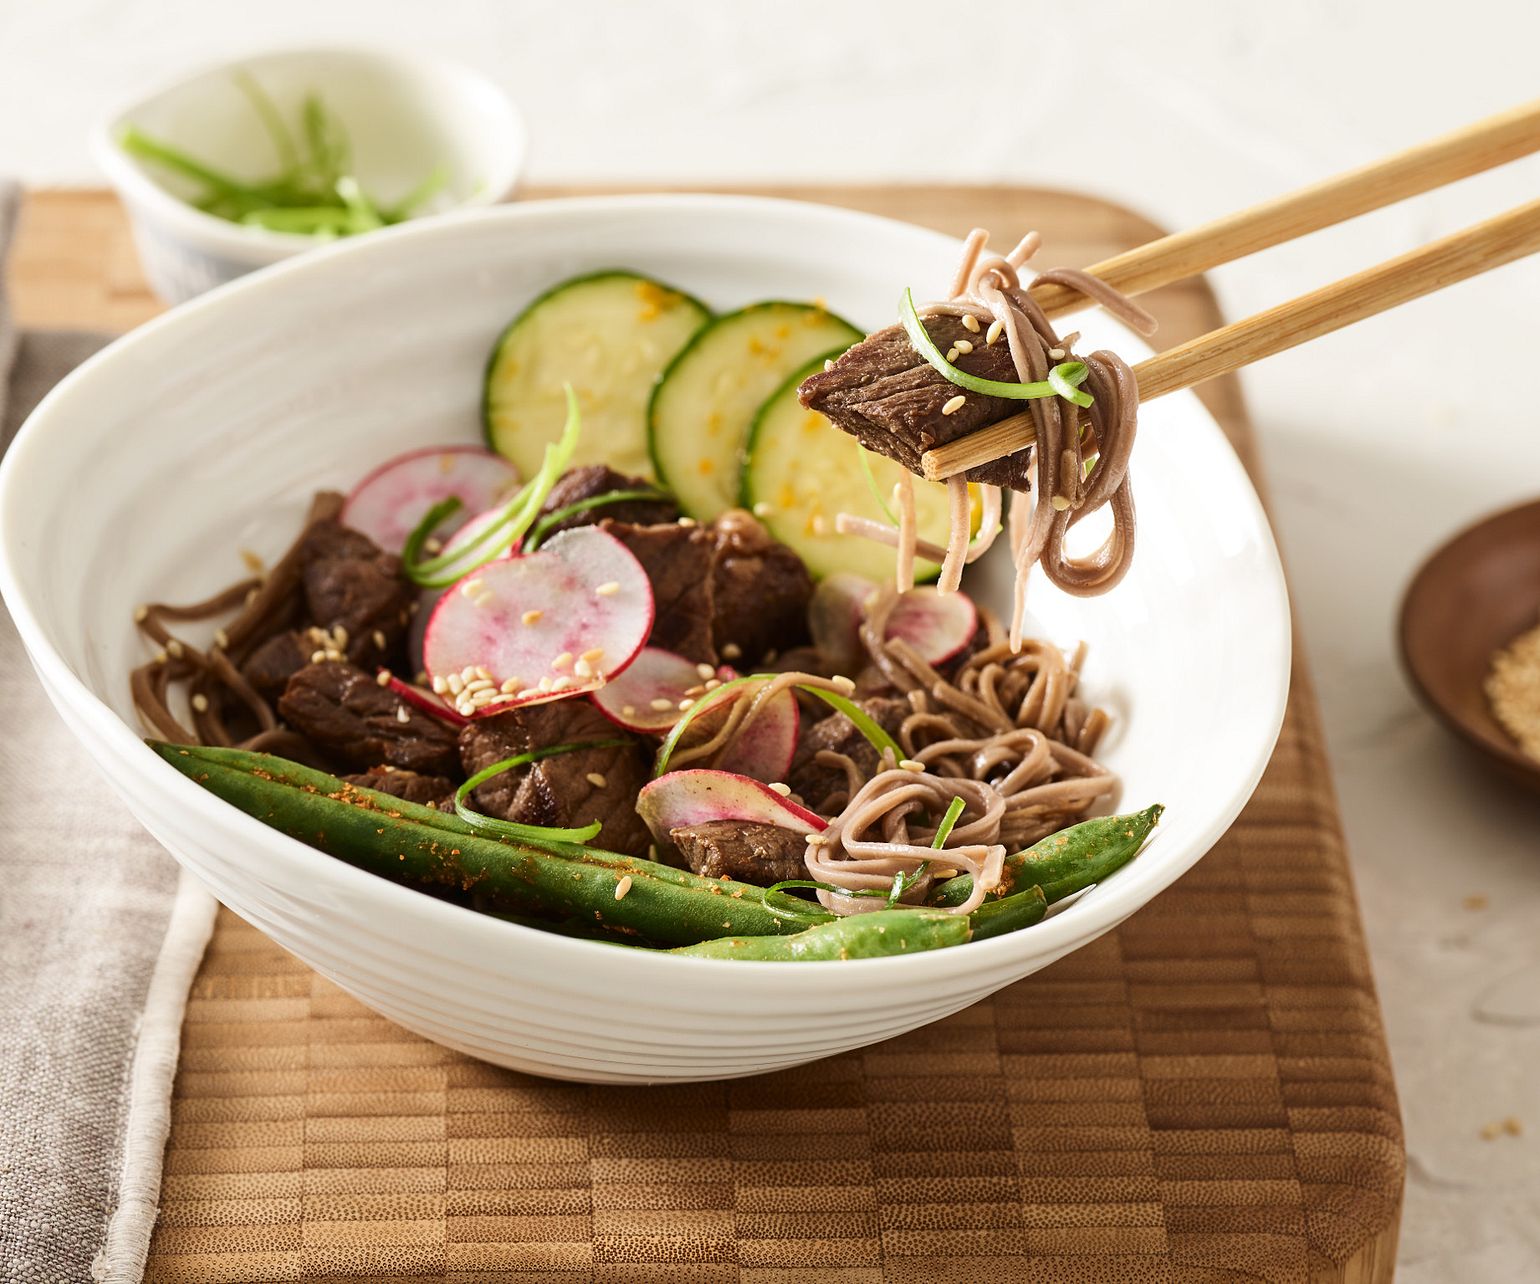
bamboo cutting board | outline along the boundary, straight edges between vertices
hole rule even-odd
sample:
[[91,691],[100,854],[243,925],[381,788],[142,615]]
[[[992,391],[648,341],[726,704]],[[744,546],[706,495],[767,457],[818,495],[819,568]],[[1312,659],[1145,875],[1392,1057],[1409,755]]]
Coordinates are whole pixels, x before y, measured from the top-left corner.
[[[1197,868],[1114,933],[975,1007],[906,1037],[804,1069],[732,1083],[649,1089],[563,1085],[497,1070],[425,1042],[376,1016],[224,910],[188,1005],[162,1200],[148,1276],[151,1281],[418,1280],[971,1284],[976,1281],[1389,1281],[1393,1268],[1405,1158],[1395,1091],[1310,684],[1298,666],[1283,736],[1261,788],[1231,832]],[[122,329],[160,310],[142,284],[116,203],[102,193],[47,193],[29,200],[14,275],[21,323]],[[1036,225],[1052,262],[1090,263],[1158,234],[1144,219],[1086,196],[1012,188],[840,188],[774,192],[850,205],[961,233],[976,222],[1007,238]],[[1219,315],[1207,287],[1195,282],[1148,296],[1168,345],[1213,327]],[[1253,468],[1250,432],[1232,380],[1201,393]]]

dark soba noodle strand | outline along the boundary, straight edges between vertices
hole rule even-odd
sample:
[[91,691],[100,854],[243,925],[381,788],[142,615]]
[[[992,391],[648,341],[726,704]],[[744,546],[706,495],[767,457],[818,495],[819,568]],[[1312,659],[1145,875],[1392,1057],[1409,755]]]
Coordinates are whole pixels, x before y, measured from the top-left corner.
[[[342,510],[343,496],[321,491],[312,502],[299,536],[265,576],[246,578],[197,603],[185,605],[149,604],[136,611],[136,624],[159,648],[151,661],[131,672],[131,690],[136,708],[151,730],[180,742],[229,746],[236,743],[226,721],[233,708],[241,708],[259,729],[256,736],[241,742],[243,747],[270,748],[274,743],[308,751],[308,741],[296,746],[294,733],[277,731],[278,720],[271,704],[251,687],[240,674],[239,665],[261,644],[292,625],[300,612],[302,581],[301,548],[314,526],[335,520]],[[205,622],[239,608],[239,614],[215,636],[215,643],[206,652],[171,634],[165,622]],[[186,728],[169,706],[172,683],[187,682],[193,729]]]

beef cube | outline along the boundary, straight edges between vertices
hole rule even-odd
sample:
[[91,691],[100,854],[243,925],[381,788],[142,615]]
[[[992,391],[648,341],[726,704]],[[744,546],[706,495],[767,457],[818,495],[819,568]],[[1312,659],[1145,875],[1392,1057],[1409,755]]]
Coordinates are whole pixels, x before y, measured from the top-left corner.
[[773,825],[724,820],[673,829],[669,835],[691,870],[705,877],[715,878],[726,877],[763,886],[786,880],[807,877],[804,855],[806,844],[805,835]]
[[[561,477],[553,487],[541,511],[541,518],[579,502],[596,498],[615,491],[652,490],[656,487],[644,478],[630,476],[614,471],[601,463],[571,469]],[[560,531],[598,523],[606,519],[641,526],[674,523],[679,516],[679,509],[672,499],[660,498],[656,500],[633,500],[601,505],[570,515],[550,527],[545,537]]]
[[717,538],[710,528],[672,524],[641,526],[606,519],[601,527],[621,541],[640,561],[652,585],[656,616],[649,644],[678,653],[693,662],[715,664],[719,656],[713,642],[713,570],[717,555]]
[[797,553],[773,540],[759,522],[747,513],[736,509],[720,516],[711,526],[717,540],[717,555],[712,574],[712,639],[718,653],[735,645],[747,665],[756,664],[770,649],[787,650],[808,640],[807,608],[813,589],[812,579]]
[[[850,758],[866,778],[876,773],[879,760],[876,750],[850,719],[841,712],[812,724],[802,733],[787,780],[794,793],[805,799],[815,810],[832,792],[845,789],[846,779],[841,769],[819,765],[814,760],[817,753],[826,750],[843,754]],[[909,703],[904,699],[876,697],[860,701],[860,707],[891,735],[895,736],[910,711]]]
[[257,647],[240,666],[240,673],[258,693],[271,701],[281,695],[291,677],[310,662],[316,646],[299,631],[289,630],[272,636]]
[[335,631],[339,626],[346,631],[346,657],[353,663],[369,668],[386,660],[406,631],[417,596],[417,589],[403,577],[399,558],[380,549],[366,535],[335,523],[321,523],[312,528],[301,545],[304,596],[311,619],[322,630]]
[[453,797],[456,786],[449,778],[380,766],[363,773],[350,774],[342,778],[346,783],[376,791],[412,803],[436,808]]
[[407,703],[388,688],[379,686],[373,675],[343,662],[310,664],[293,675],[278,702],[278,713],[289,725],[341,761],[362,771],[383,764],[428,775],[451,776],[459,771],[455,729]]
[[[868,447],[919,475],[922,454],[1007,417],[1023,408],[1020,402],[961,390],[929,365],[913,347],[901,325],[878,331],[837,358],[831,368],[813,373],[799,386],[799,400]],[[965,373],[1013,383],[1019,379],[1006,341],[988,345],[966,330],[958,317],[939,315],[925,318],[926,330],[944,352],[961,338],[974,343],[973,351],[959,355],[954,364]],[[966,471],[968,481],[1028,490],[1029,448]],[[964,404],[950,416],[942,413],[943,407],[963,392]]]
[[478,787],[472,794],[472,804],[484,813],[520,823],[559,827],[580,827],[599,819],[603,827],[594,844],[604,849],[632,855],[646,855],[650,834],[634,809],[638,793],[650,775],[650,758],[639,741],[616,728],[585,699],[567,699],[519,708],[472,722],[460,731],[459,756],[465,775],[472,775],[499,761],[540,748],[591,740],[623,740],[623,744],[562,754],[501,773]]

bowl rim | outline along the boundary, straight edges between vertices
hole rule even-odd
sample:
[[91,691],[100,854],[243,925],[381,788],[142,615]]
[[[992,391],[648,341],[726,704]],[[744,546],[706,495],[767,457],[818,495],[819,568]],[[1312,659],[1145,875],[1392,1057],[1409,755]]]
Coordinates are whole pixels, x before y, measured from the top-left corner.
[[[453,905],[365,871],[280,833],[200,787],[148,748],[132,726],[92,691],[48,641],[44,627],[24,593],[15,553],[0,523],[0,590],[46,689],[103,740],[103,754],[91,749],[101,768],[137,772],[180,806],[202,831],[261,845],[273,864],[286,867],[271,885],[333,884],[382,913],[406,912],[459,940],[456,949],[507,953],[511,932],[537,939],[550,962],[594,973],[614,959],[628,984],[680,979],[686,966],[700,984],[727,983],[733,991],[813,998],[828,991],[826,970],[801,964],[761,963],[747,969],[741,962],[597,948],[594,943],[542,932]],[[130,331],[95,354],[48,392],[22,425],[0,465],[0,515],[12,488],[19,488],[55,417],[66,412],[104,364],[117,364],[166,330],[197,329],[206,315],[285,288],[291,275],[331,273],[341,264],[400,253],[396,246],[430,238],[453,238],[462,226],[501,222],[515,229],[527,222],[658,211],[696,217],[750,216],[811,222],[810,235],[841,222],[851,230],[894,231],[956,250],[958,239],[900,220],[812,202],[753,195],[670,193],[554,198],[459,212],[397,225],[363,237],[345,239],[220,286]],[[1190,390],[1175,394],[1212,437],[1223,468],[1231,471],[1269,567],[1276,634],[1262,640],[1277,657],[1265,687],[1265,722],[1240,775],[1244,786],[1195,830],[1182,857],[1168,861],[1148,895],[1127,880],[1112,880],[1073,914],[1054,914],[1026,933],[1008,934],[958,948],[841,962],[844,994],[874,1000],[896,984],[934,982],[1008,970],[1011,954],[1048,963],[1100,936],[1158,895],[1212,849],[1254,793],[1281,731],[1291,684],[1292,632],[1287,589],[1272,530],[1258,494],[1218,423]]]
[[1540,510],[1540,497],[1516,503],[1474,519],[1449,535],[1422,560],[1403,591],[1396,619],[1397,650],[1402,669],[1419,700],[1446,728],[1467,744],[1481,752],[1500,767],[1534,787],[1540,787],[1540,763],[1526,754],[1514,743],[1491,735],[1462,717],[1433,691],[1425,680],[1421,666],[1415,661],[1408,640],[1414,599],[1423,592],[1437,565],[1454,556],[1460,545],[1484,528],[1513,518],[1523,512]]
[[414,221],[493,205],[511,196],[521,176],[528,149],[528,131],[524,116],[509,94],[486,73],[461,61],[396,43],[382,41],[260,47],[236,58],[205,61],[122,99],[97,117],[87,137],[94,161],[127,203],[140,204],[184,236],[202,245],[217,244],[227,251],[287,256],[332,245],[305,235],[237,224],[199,210],[165,188],[124,152],[116,137],[123,125],[146,104],[212,76],[286,58],[319,56],[372,62],[385,66],[409,67],[461,80],[499,109],[502,119],[501,170],[449,209],[407,220]]

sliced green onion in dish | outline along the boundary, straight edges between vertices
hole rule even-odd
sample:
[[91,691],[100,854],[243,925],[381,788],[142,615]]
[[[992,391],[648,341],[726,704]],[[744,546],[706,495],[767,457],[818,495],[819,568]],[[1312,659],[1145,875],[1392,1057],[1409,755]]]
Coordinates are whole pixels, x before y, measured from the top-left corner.
[[[928,872],[932,861],[923,861],[911,874],[900,871],[895,874],[887,899],[890,908],[897,905],[906,891],[922,880]],[[965,801],[960,797],[953,797],[936,831],[931,848],[941,850],[965,807]]]
[[819,687],[803,686],[799,688],[828,704],[849,719],[877,752],[880,759],[885,752],[892,752],[895,763],[904,759],[904,753],[896,741],[860,706],[845,696]]
[[1063,362],[1051,369],[1047,381],[1017,382],[994,380],[966,373],[950,363],[928,334],[914,304],[911,290],[906,288],[900,302],[900,318],[911,343],[926,362],[951,383],[966,390],[1007,399],[1030,400],[1059,395],[1085,407],[1094,403],[1091,395],[1077,390],[1087,377],[1088,371],[1083,362],[1075,361]]
[[540,471],[505,503],[497,518],[463,544],[428,560],[419,557],[433,531],[461,508],[460,500],[451,496],[430,508],[409,536],[402,552],[402,572],[417,585],[427,588],[447,588],[481,566],[503,555],[530,530],[552,488],[567,468],[582,429],[578,400],[572,386],[566,383],[567,418],[559,440],[546,446]]
[[528,751],[494,763],[471,776],[455,792],[453,803],[456,815],[468,824],[487,833],[534,844],[563,846],[586,844],[600,833],[602,826],[598,820],[584,827],[570,828],[528,825],[488,816],[471,808],[465,800],[477,787],[500,774],[541,760],[582,750],[625,746],[628,742],[620,737],[590,741],[574,742]]
[[666,502],[671,498],[666,491],[650,489],[625,489],[610,491],[578,501],[547,514],[535,524],[526,543],[527,551],[534,551],[553,527],[573,516],[601,507],[634,501]]
[[931,845],[935,849],[942,849],[965,808],[964,798],[954,797],[949,805],[937,830]]
[[866,481],[877,506],[891,526],[897,527],[901,524],[880,489],[871,462],[869,452],[865,446],[857,442],[856,447]]
[[777,882],[765,890],[762,904],[775,917],[785,920],[805,918],[810,906],[806,900],[788,896],[783,889],[803,889],[816,890],[848,898],[880,899],[892,904],[894,899],[890,893],[876,889],[847,889],[825,881],[796,879]]

